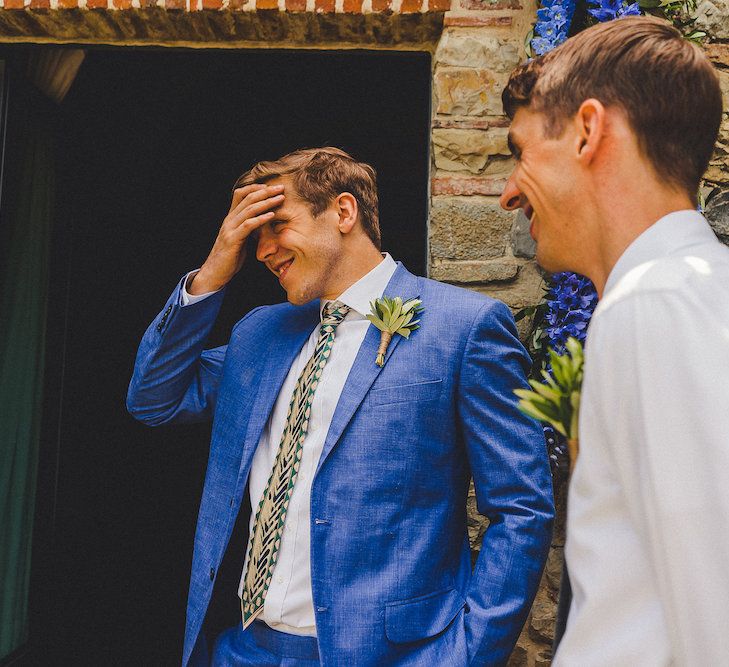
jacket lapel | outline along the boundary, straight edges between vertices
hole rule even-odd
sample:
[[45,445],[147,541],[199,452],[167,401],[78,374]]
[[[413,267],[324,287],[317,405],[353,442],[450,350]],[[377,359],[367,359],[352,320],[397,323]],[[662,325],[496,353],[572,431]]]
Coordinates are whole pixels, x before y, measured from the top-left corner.
[[[317,469],[317,474],[323,463],[338,441],[347,425],[367,394],[371,386],[382,370],[375,362],[380,341],[380,332],[374,325],[370,324],[363,342],[359,350],[341,393],[324,445]],[[406,270],[400,262],[383,294],[392,298],[399,296],[404,300],[419,296],[418,278]],[[385,366],[394,352],[403,336],[395,335],[391,341],[385,359]]]

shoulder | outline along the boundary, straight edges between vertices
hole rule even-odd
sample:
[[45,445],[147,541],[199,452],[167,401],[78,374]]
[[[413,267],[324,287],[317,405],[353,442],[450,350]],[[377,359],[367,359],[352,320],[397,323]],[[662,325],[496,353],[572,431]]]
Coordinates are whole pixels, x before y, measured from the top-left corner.
[[475,291],[425,278],[418,278],[420,285],[420,296],[423,306],[433,319],[437,320],[452,331],[456,330],[468,331],[477,326],[506,322],[513,323],[513,318],[507,305],[503,302]]
[[648,316],[653,309],[663,304],[676,306],[681,304],[690,305],[692,310],[704,308],[722,317],[729,317],[725,295],[729,279],[729,249],[718,243],[695,246],[680,254],[664,256],[643,263],[629,271],[600,302],[596,314],[598,320],[603,318],[610,312],[636,311]]

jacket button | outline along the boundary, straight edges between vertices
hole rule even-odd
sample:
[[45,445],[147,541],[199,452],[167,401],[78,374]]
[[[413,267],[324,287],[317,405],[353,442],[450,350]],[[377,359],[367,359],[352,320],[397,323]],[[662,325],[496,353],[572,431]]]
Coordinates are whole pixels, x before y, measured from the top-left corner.
[[324,612],[328,611],[328,608],[326,607],[317,606],[316,611],[321,613]]
[[209,576],[211,581],[213,581],[215,577],[215,570],[211,566]]

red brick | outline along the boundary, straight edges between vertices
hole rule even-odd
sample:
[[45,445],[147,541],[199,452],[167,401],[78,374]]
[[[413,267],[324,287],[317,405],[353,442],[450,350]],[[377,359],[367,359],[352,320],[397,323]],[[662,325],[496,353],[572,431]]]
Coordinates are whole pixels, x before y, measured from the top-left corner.
[[50,8],[50,0],[32,0],[30,5],[31,9],[35,9]]
[[429,0],[428,5],[428,10],[432,12],[445,11],[450,10],[451,6],[451,0]]
[[202,6],[204,10],[218,10],[222,8],[222,0],[203,0]]
[[444,19],[444,27],[507,27],[512,25],[512,16],[507,16],[495,17],[472,15],[446,16]]
[[278,0],[256,0],[256,10],[273,10],[278,9]]
[[343,7],[343,11],[346,13],[361,13],[362,7],[362,0],[344,0]]
[[315,11],[322,13],[333,13],[335,10],[335,0],[315,0]]
[[186,0],[165,0],[165,9],[170,10],[186,10]]
[[402,14],[409,13],[416,13],[421,11],[422,4],[422,0],[402,0],[400,11]]
[[372,12],[382,12],[390,10],[391,0],[372,0]]
[[107,0],[87,0],[87,8],[92,9],[105,9],[109,6]]
[[[132,4],[132,0],[113,0],[113,6],[117,9],[127,9],[131,8]],[[59,6],[61,2],[65,0],[59,0]]]
[[306,10],[306,0],[286,0],[285,6],[287,11],[292,12],[301,12]]
[[447,195],[466,196],[473,195],[496,196],[502,193],[507,181],[503,178],[491,177],[438,177],[431,180],[431,195]]
[[23,0],[5,0],[4,7],[6,9],[23,9],[24,5]]

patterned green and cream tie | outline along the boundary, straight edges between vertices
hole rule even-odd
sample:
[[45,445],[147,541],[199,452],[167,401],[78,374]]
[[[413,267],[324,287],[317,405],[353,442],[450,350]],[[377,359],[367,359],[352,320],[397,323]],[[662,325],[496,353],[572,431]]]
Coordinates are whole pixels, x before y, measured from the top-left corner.
[[278,452],[268,481],[257,508],[250,543],[241,604],[244,628],[248,626],[262,610],[276,563],[283,529],[290,500],[299,470],[304,442],[308,429],[312,402],[324,368],[331,353],[337,328],[349,311],[349,307],[336,300],[325,307],[315,350],[298,379],[292,396]]

